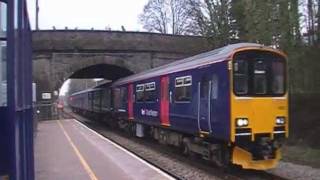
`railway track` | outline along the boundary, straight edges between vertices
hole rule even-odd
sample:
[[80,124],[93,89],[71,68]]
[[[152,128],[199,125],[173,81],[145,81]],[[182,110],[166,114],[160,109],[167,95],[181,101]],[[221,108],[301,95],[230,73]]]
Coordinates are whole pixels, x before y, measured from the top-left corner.
[[207,161],[194,158],[186,157],[181,154],[179,149],[168,146],[165,146],[157,143],[151,139],[140,139],[129,135],[119,130],[112,129],[101,122],[91,121],[83,117],[66,111],[63,116],[66,118],[74,118],[93,130],[117,144],[151,164],[177,179],[190,179],[194,180],[201,179],[239,179],[250,179],[254,180],[258,179],[265,180],[263,179],[276,180],[284,180],[285,178],[264,171],[260,171],[236,169],[223,170],[211,164]]

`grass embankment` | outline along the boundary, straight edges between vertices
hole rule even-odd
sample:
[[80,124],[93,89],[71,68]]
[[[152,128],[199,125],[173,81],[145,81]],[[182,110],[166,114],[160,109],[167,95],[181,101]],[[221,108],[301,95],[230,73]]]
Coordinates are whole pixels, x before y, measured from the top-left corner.
[[307,146],[297,145],[284,145],[282,149],[282,157],[283,161],[290,162],[297,164],[305,165],[310,166],[316,168],[320,168],[320,149],[312,148]]
[[297,94],[291,95],[290,102],[290,121],[289,126],[290,124],[289,138],[286,143],[282,151],[283,156],[283,160],[299,164],[311,166],[316,168],[320,168],[320,118],[320,94]]

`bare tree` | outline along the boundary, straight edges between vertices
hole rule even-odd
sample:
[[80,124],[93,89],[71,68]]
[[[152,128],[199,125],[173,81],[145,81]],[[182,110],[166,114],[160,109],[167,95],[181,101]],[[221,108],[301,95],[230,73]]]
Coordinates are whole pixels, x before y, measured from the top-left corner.
[[191,16],[191,12],[190,5],[188,0],[169,0],[170,12],[171,18],[170,18],[172,34],[200,34],[195,31],[194,30],[195,26],[195,22],[193,17]]
[[317,43],[319,47],[320,45],[320,0],[318,0],[317,5],[318,3],[318,5],[317,12],[318,10],[317,15]]
[[168,7],[166,3],[166,0],[149,0],[149,1],[144,7],[143,12],[140,16],[139,18],[143,25],[145,29],[146,29],[151,32],[155,32],[166,33],[168,32],[168,27],[167,27],[169,19],[168,12]]
[[191,13],[195,20],[198,27],[197,28],[202,35],[209,37],[215,41],[212,43],[221,45],[228,42],[232,36],[231,25],[230,11],[231,7],[231,0],[189,0],[190,7]]
[[315,23],[313,22],[315,22],[314,18],[315,20],[314,13],[314,4],[313,0],[308,0],[307,4],[308,14],[308,32],[311,34],[307,37],[309,38],[309,42],[311,45],[314,44],[314,40],[315,26],[314,28]]
[[145,29],[151,32],[169,33],[174,34],[193,34],[192,28],[194,22],[192,17],[191,19],[190,12],[188,6],[188,0],[150,0],[144,7],[143,13],[139,17],[140,21],[143,25]]

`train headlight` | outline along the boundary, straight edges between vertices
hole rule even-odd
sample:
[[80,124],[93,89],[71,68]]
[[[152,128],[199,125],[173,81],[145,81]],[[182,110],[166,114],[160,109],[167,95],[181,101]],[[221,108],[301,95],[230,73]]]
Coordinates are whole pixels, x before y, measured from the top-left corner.
[[276,117],[276,124],[279,125],[284,125],[285,123],[285,117]]
[[243,127],[248,126],[249,122],[247,118],[238,118],[237,117],[236,122],[237,127]]

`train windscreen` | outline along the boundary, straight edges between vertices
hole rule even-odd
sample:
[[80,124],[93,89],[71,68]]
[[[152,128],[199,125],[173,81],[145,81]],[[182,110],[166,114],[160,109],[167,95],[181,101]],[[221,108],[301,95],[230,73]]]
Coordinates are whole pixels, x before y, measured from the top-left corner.
[[286,89],[286,64],[285,58],[279,55],[272,52],[260,51],[244,51],[236,54],[234,59],[233,66],[233,81],[234,93],[238,96],[284,96]]

